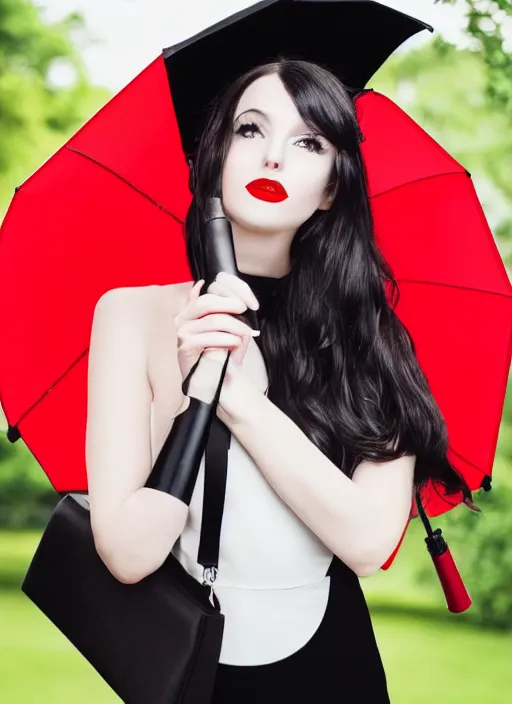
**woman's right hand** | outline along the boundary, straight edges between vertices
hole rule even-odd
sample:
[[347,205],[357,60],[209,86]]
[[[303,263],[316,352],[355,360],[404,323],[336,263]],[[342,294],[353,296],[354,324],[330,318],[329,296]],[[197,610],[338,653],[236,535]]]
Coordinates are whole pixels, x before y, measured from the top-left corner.
[[[206,348],[232,350],[231,360],[240,365],[244,357],[251,337],[260,334],[232,315],[243,313],[248,307],[254,310],[258,309],[258,302],[248,285],[236,276],[222,273],[211,285],[208,293],[201,295],[201,290],[205,280],[199,280],[191,289],[187,304],[175,318],[178,342],[178,359],[183,381]],[[230,281],[229,276],[237,282]]]

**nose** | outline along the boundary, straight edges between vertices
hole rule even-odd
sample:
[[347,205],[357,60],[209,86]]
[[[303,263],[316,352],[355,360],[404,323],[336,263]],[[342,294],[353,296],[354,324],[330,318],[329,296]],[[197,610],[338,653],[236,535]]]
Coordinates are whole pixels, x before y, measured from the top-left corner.
[[274,135],[262,141],[263,149],[262,157],[263,157],[265,169],[269,169],[274,172],[282,170],[284,166],[286,147],[286,140],[280,135]]
[[279,162],[278,162],[273,159],[266,159],[265,162],[265,168],[268,168],[272,170],[276,171],[280,169],[280,165]]

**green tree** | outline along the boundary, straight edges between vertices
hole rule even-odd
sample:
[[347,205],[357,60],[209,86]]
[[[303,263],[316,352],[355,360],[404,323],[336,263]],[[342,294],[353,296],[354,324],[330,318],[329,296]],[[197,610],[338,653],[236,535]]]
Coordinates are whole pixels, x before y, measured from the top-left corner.
[[[506,49],[505,43],[502,31],[502,24],[506,17],[512,17],[512,3],[508,0],[465,0],[466,4],[467,33],[471,36],[474,51],[480,54],[486,67],[488,96],[493,103],[510,112],[512,111],[512,53]],[[455,4],[456,0],[435,0],[436,3],[449,4]]]
[[409,52],[395,56],[375,75],[371,85],[393,99],[449,152],[471,172],[483,206],[495,235],[505,264],[512,264],[512,221],[510,217],[512,198],[512,133],[509,114],[495,101],[490,99],[487,89],[487,68],[482,54],[466,50],[462,51],[436,37],[432,42]]
[[[0,0],[0,217],[4,214],[15,187],[21,182],[71,135],[108,97],[107,91],[89,85],[82,61],[70,38],[70,33],[84,27],[82,20],[78,14],[71,14],[57,23],[47,24],[42,19],[40,10],[28,0]],[[53,85],[52,74],[57,62],[65,64],[75,77],[72,85],[64,86]]]
[[[441,528],[473,602],[465,617],[478,625],[512,631],[512,596],[509,588],[512,583],[512,514],[510,507],[512,500],[512,488],[502,479],[491,492],[479,495],[477,502],[483,512],[477,513],[459,507],[446,515],[432,520],[432,526]],[[417,568],[416,577],[420,583],[439,586],[439,581],[431,564],[427,563]],[[506,469],[510,471],[510,464]]]
[[[28,0],[0,0],[0,220],[6,211],[16,185],[22,182],[78,129],[80,125],[107,101],[110,92],[90,86],[82,61],[70,38],[72,31],[84,29],[82,19],[77,14],[70,14],[58,23],[46,24],[43,20],[39,9]],[[3,433],[6,423],[0,408],[0,525],[15,527],[25,525],[44,524],[58,497],[45,475],[22,441],[11,446]],[[76,78],[71,85],[63,86],[55,85],[51,75],[56,63],[67,65]]]
[[[500,189],[504,190],[509,198],[512,192],[512,155],[508,147],[512,140],[512,52],[503,35],[503,26],[506,21],[511,25],[512,11],[512,3],[508,0],[464,0],[466,9],[466,33],[471,39],[471,52],[477,59],[481,67],[481,73],[484,80],[484,96],[488,105],[492,108],[501,112],[504,119],[504,125],[497,137],[502,140],[505,150],[499,162],[501,173],[496,183]],[[509,264],[512,251],[512,216],[507,216],[495,229],[495,234],[502,240],[506,264]],[[448,45],[440,40],[437,44],[441,56]],[[456,0],[434,0],[443,4],[455,4]],[[494,154],[488,155],[493,158]]]
[[55,491],[39,465],[25,445],[20,441],[13,445],[7,439],[4,433],[0,433],[0,528],[11,528],[42,527],[49,519],[52,511],[60,497]]

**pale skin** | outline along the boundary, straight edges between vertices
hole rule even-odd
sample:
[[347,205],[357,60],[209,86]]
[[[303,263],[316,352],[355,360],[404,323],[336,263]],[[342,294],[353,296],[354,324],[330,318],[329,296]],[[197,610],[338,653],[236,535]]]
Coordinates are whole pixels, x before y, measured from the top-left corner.
[[[181,392],[182,381],[204,348],[211,368],[222,365],[228,348],[232,351],[217,413],[252,458],[261,473],[288,506],[355,573],[364,577],[378,570],[397,545],[410,515],[415,457],[407,456],[381,464],[363,461],[349,480],[259,388],[240,365],[246,354],[260,354],[249,327],[231,315],[257,306],[257,301],[245,281],[222,272],[204,293],[203,282],[111,290],[98,301],[94,315],[89,355],[88,403],[86,456],[92,528],[97,552],[112,574],[123,583],[135,583],[160,568],[187,523],[188,507],[177,498],[144,486],[175,417],[186,409],[190,399]],[[311,151],[310,131],[276,75],[259,78],[243,93],[234,115],[257,120],[259,132],[235,134],[223,171],[223,204],[232,224],[236,256],[240,271],[278,277],[289,271],[289,245],[298,226],[318,208],[329,208],[327,185],[335,150],[320,136],[322,151]],[[244,188],[247,182],[260,177],[280,180],[290,197],[279,205],[254,199]],[[213,374],[193,375],[188,394],[200,398],[210,396]],[[249,113],[254,108],[266,115]]]

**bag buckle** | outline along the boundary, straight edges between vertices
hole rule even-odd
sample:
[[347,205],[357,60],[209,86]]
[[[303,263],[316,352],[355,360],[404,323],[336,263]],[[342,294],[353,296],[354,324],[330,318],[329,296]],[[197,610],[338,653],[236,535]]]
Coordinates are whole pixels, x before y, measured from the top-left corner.
[[203,586],[209,586],[211,587],[214,583],[217,577],[217,567],[213,566],[205,567],[203,573]]

